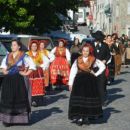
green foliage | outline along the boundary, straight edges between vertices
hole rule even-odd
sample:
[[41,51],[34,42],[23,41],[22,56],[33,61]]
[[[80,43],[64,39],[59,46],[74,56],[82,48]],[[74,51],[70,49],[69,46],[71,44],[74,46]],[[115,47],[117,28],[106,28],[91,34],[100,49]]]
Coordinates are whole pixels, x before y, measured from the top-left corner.
[[28,33],[37,34],[37,33],[41,34],[51,28],[59,26],[61,23],[56,14],[56,13],[60,13],[64,15],[67,15],[67,10],[70,9],[76,10],[78,5],[78,1],[76,0],[0,0],[0,28],[4,26],[6,30],[10,30],[13,33]]

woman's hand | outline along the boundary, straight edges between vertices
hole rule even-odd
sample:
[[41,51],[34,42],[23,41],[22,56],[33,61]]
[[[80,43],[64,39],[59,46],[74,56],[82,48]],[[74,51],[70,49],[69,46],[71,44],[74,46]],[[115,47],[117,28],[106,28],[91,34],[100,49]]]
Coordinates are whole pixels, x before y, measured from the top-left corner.
[[95,74],[93,70],[91,70],[93,71],[89,72],[95,76]]
[[68,61],[68,63],[71,67],[71,61]]
[[20,71],[19,74],[23,76],[27,76],[30,75],[33,71],[34,70],[29,70],[25,69],[25,71]]
[[106,60],[102,60],[103,63],[106,64]]
[[8,71],[4,69],[2,70],[4,75],[7,75],[8,73]]
[[113,56],[117,54],[113,52],[113,53],[110,54],[113,55]]
[[26,72],[24,71],[20,71],[19,74],[23,76],[27,76]]
[[70,84],[69,89],[70,93],[72,90],[72,86]]

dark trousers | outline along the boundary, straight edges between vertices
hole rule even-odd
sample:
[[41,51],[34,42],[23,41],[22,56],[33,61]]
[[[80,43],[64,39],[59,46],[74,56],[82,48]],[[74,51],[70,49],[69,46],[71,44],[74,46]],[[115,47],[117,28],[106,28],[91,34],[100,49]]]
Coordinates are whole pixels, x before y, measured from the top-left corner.
[[105,70],[102,74],[97,77],[97,84],[99,92],[99,94],[102,104],[103,104],[106,99],[107,88],[106,87],[107,79],[105,75]]

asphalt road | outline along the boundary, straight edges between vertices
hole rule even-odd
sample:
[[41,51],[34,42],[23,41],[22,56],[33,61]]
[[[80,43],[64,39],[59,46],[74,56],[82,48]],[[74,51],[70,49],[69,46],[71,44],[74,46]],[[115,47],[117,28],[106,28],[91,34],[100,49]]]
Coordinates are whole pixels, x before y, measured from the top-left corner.
[[82,125],[84,126],[80,127],[74,124],[73,123],[72,125],[68,119],[67,111],[68,113],[68,104],[70,93],[71,92],[65,91],[54,93],[49,93],[46,97],[44,106],[35,108],[32,108],[32,116],[31,120],[30,125],[26,126],[14,126],[7,128],[5,128],[0,122],[0,130],[50,130],[130,130],[130,68],[123,68],[120,76],[116,77],[116,81],[110,86],[108,86],[108,98],[109,102],[107,107],[103,108],[104,112],[104,117],[98,121],[94,122],[90,122],[93,123],[89,126]]

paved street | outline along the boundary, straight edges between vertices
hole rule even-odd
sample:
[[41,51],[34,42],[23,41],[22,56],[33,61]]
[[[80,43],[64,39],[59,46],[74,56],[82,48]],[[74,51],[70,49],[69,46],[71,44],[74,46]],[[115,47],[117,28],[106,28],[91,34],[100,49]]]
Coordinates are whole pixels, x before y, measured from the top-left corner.
[[78,30],[80,30],[78,32],[82,34],[89,35],[90,35],[90,34],[89,30],[87,26],[78,26]]
[[9,128],[7,128],[3,127],[0,123],[0,130],[49,130],[130,130],[130,68],[126,68],[128,69],[123,69],[122,74],[116,78],[116,79],[115,83],[111,86],[108,87],[108,93],[109,105],[105,108],[104,109],[104,117],[103,119],[98,121],[99,122],[91,122],[94,123],[89,126],[85,126],[80,127],[70,123],[70,122],[67,118],[68,104],[70,92],[64,91],[59,93],[51,94],[46,97],[46,106],[35,108],[33,108],[32,117],[30,126],[13,126]]

